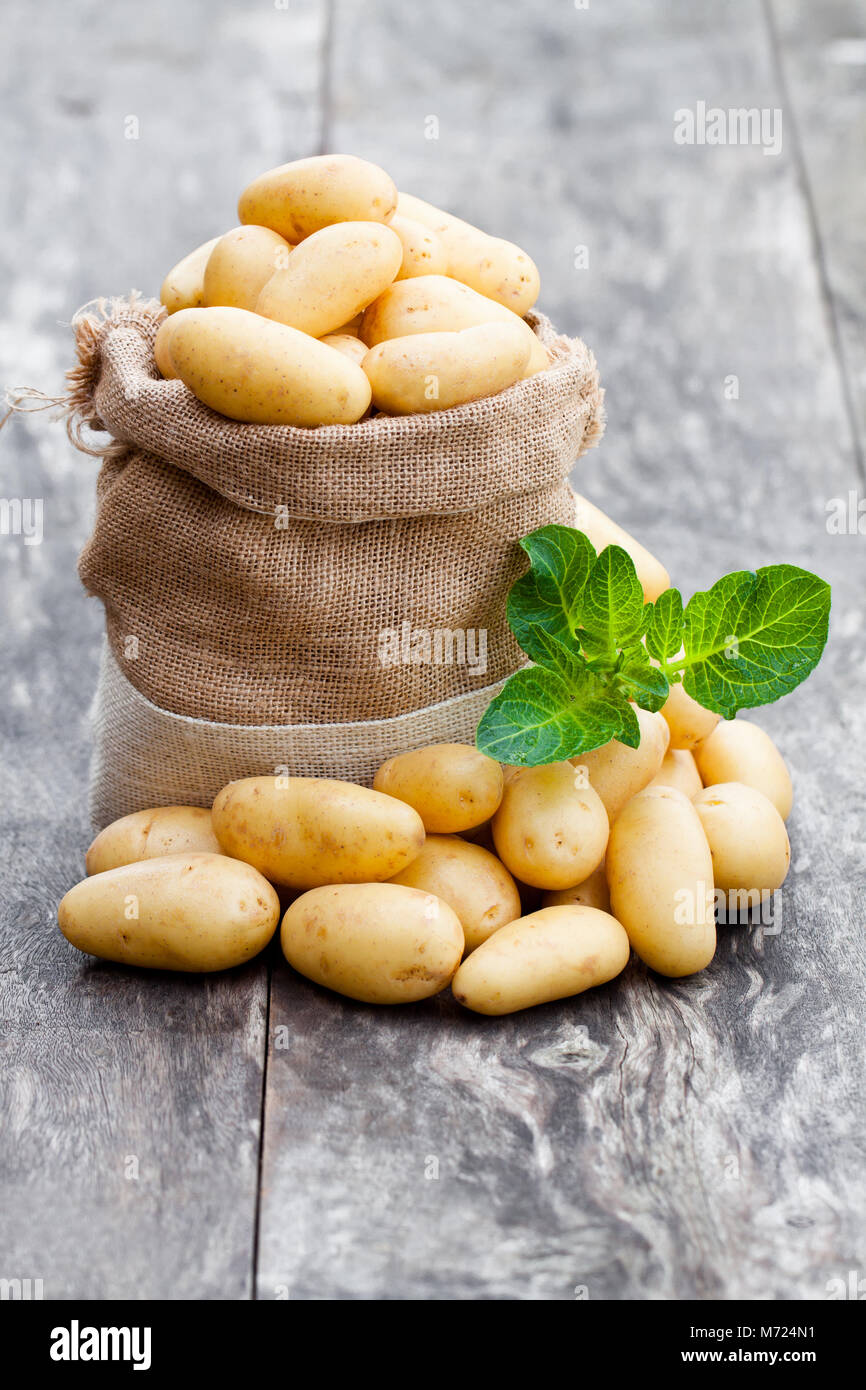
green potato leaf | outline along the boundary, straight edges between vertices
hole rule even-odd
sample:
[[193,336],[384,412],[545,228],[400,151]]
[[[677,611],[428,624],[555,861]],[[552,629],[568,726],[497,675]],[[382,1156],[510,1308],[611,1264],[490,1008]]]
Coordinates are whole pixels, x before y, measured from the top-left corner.
[[633,701],[645,710],[656,712],[661,709],[667,698],[670,690],[669,681],[663,671],[653,663],[645,647],[641,643],[623,652],[617,675],[620,683],[628,699]]
[[651,605],[646,630],[646,648],[650,655],[660,661],[667,661],[677,656],[683,646],[683,602],[679,590],[671,588],[662,592],[657,600]]
[[783,564],[728,574],[707,591],[694,594],[686,606],[683,621],[685,668],[683,683],[688,693],[705,707],[731,719],[741,709],[772,703],[798,686],[816,666],[827,640],[831,594],[829,585],[814,574],[791,565]]
[[503,689],[489,705],[478,727],[475,743],[481,751],[507,765],[535,766],[577,757],[619,736],[635,748],[640,738],[636,717],[625,697],[615,689],[607,686],[578,658],[568,673],[536,666],[524,668],[509,678]]
[[530,559],[530,570],[516,581],[508,595],[507,617],[515,637],[524,651],[535,659],[530,647],[538,628],[561,640],[571,641],[581,620],[582,598],[596,554],[588,538],[582,533],[563,526],[551,525],[537,529],[519,542]]
[[619,651],[639,640],[644,633],[646,620],[643,591],[630,556],[620,546],[610,545],[596,557],[584,590],[582,606],[582,629],[578,634],[581,645],[589,657],[608,658],[612,665]]

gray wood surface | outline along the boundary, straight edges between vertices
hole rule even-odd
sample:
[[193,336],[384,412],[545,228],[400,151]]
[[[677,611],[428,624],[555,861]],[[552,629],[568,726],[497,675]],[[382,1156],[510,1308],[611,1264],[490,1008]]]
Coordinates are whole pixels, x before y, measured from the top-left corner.
[[[15,191],[16,224],[0,251],[8,329],[0,339],[0,379],[58,389],[71,347],[63,322],[91,294],[157,289],[163,271],[182,251],[232,222],[234,194],[252,172],[323,145],[376,158],[407,188],[526,245],[541,266],[544,311],[594,346],[608,391],[608,437],[577,469],[574,482],[661,555],[686,593],[732,568],[788,558],[834,582],[834,630],[824,663],[805,688],[755,717],[777,738],[794,771],[793,870],[778,899],[776,931],[723,927],[714,964],[699,978],[666,983],[633,964],[622,979],[583,998],[501,1021],[471,1016],[445,995],[423,1006],[375,1012],[324,993],[274,959],[209,981],[153,976],[83,963],[55,932],[55,902],[82,871],[88,703],[95,676],[101,613],[81,595],[73,565],[91,517],[94,468],[39,416],[11,422],[0,436],[2,495],[45,498],[45,543],[0,539],[4,581],[1,792],[6,818],[2,879],[1,1277],[43,1277],[46,1297],[595,1299],[599,1298],[822,1298],[828,1279],[866,1268],[863,1042],[863,537],[827,533],[827,501],[865,487],[856,446],[863,433],[862,72],[836,44],[863,36],[853,4],[736,0],[722,10],[681,1],[592,0],[587,10],[529,0],[415,7],[388,0],[151,4],[136,8],[7,5],[1,95],[13,132],[0,146],[2,186]],[[783,150],[675,145],[673,111],[706,104],[784,108]],[[140,139],[123,138],[127,116],[139,116]],[[574,268],[577,246],[588,248],[589,268]]]

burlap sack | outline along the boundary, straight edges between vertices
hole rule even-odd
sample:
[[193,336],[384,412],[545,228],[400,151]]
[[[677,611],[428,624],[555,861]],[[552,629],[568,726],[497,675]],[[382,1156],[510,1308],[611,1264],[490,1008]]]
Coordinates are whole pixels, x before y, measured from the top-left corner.
[[[163,309],[132,297],[76,316],[79,365],[72,374],[72,434],[82,448],[103,454],[94,531],[80,558],[80,578],[106,606],[107,644],[96,702],[91,810],[98,825],[136,808],[173,802],[207,804],[227,779],[286,768],[294,775],[328,775],[368,782],[383,757],[424,742],[471,739],[485,706],[522,659],[505,620],[505,596],[525,564],[517,539],[543,523],[573,524],[574,506],[567,476],[576,458],[598,442],[603,429],[602,397],[594,357],[581,341],[558,336],[544,316],[528,316],[554,360],[551,369],[493,397],[447,411],[310,430],[233,423],[203,405],[179,382],[160,379],[151,351]],[[104,447],[85,437],[84,425],[112,436]]]

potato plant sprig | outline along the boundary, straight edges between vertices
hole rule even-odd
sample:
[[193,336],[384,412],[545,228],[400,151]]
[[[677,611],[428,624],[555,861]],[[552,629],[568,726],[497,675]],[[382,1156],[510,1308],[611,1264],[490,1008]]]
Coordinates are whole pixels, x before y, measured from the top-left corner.
[[507,618],[518,643],[533,664],[514,673],[488,707],[478,726],[476,744],[482,752],[511,765],[535,766],[579,756],[614,739],[635,748],[641,735],[632,704],[658,712],[676,682],[704,707],[730,720],[740,710],[774,702],[802,682],[819,661],[829,632],[830,585],[810,572],[787,563],[728,574],[684,604],[677,588],[665,590],[654,603],[645,603],[632,559],[623,548],[611,544],[598,555],[584,532],[553,524],[530,533],[520,543],[530,559],[529,570],[514,583],[507,600]]

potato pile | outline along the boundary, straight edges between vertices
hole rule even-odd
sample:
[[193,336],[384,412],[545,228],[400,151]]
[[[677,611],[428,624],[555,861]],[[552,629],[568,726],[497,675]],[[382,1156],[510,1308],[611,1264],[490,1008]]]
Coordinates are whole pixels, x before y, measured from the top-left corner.
[[308,427],[359,422],[373,410],[396,415],[444,410],[501,391],[550,366],[548,352],[523,317],[537,300],[540,276],[530,257],[518,247],[398,190],[384,169],[352,155],[303,158],[260,175],[242,192],[237,209],[241,225],[195,249],[168,273],[159,295],[169,314],[157,333],[154,356],[163,378],[179,378],[205,404],[235,421]]
[[219,792],[210,811],[194,807],[164,807],[128,815],[99,833],[86,855],[87,878],[68,892],[58,908],[61,931],[77,949],[124,964],[184,971],[213,971],[244,963],[268,945],[282,914],[281,945],[287,962],[308,979],[355,1000],[378,1004],[408,1003],[435,995],[450,985],[459,1003],[480,1014],[500,1015],[569,996],[609,981],[624,969],[632,949],[653,970],[674,978],[704,969],[716,951],[715,898],[719,892],[747,895],[750,906],[782,884],[791,858],[785,823],[793,795],[786,765],[767,734],[746,720],[721,723],[676,686],[660,714],[636,709],[642,732],[637,750],[614,741],[574,761],[532,768],[504,767],[468,745],[442,744],[396,755],[378,769],[372,789],[337,780],[260,776],[233,781]]

